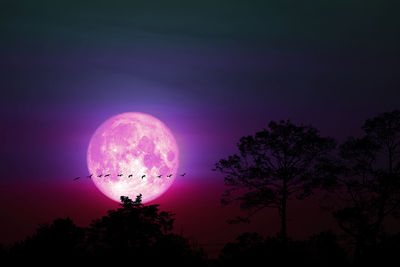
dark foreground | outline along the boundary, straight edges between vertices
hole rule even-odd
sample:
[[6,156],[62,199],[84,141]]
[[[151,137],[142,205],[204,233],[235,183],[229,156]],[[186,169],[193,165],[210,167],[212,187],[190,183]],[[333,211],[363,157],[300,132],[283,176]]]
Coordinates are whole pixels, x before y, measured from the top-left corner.
[[15,263],[26,262],[51,263],[55,265],[64,263],[77,264],[101,264],[150,265],[195,266],[277,266],[281,265],[302,266],[376,266],[399,262],[400,248],[400,235],[388,236],[374,247],[366,248],[359,256],[340,238],[330,231],[315,234],[305,241],[282,240],[279,236],[275,237],[265,238],[256,233],[245,233],[238,237],[235,242],[227,243],[217,259],[209,259],[201,249],[191,247],[189,241],[182,236],[172,233],[174,220],[171,213],[159,210],[157,205],[146,206],[141,203],[140,195],[135,201],[122,197],[121,209],[108,211],[108,215],[93,221],[89,227],[85,228],[78,227],[68,218],[55,220],[51,225],[41,225],[33,235],[9,247],[1,247],[1,257],[3,263],[10,260]]

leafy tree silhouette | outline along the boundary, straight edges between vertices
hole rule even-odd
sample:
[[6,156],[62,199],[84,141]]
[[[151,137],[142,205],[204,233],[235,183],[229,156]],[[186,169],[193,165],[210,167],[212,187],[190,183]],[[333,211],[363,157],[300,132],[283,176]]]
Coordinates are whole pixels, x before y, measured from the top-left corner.
[[41,259],[52,256],[53,257],[58,257],[62,258],[62,255],[68,255],[71,257],[77,256],[81,254],[80,245],[84,239],[85,233],[84,229],[76,226],[69,217],[64,219],[57,219],[50,225],[46,224],[40,225],[40,226],[34,235],[21,242],[16,243],[10,250],[10,255],[16,258],[22,258]]
[[172,233],[173,225],[174,221],[172,212],[159,211],[159,205],[143,205],[141,201],[141,195],[139,195],[134,202],[127,197],[121,196],[121,208],[108,211],[108,215],[94,221],[88,229],[88,234],[85,246],[96,258],[103,258],[107,259],[114,258],[124,262],[132,261],[132,256],[136,261],[140,261],[146,263],[174,262],[174,264],[183,265],[187,264],[195,266],[202,263],[203,255],[201,251],[193,251],[187,240],[180,236]]
[[88,264],[98,264],[107,262],[113,264],[140,263],[151,264],[172,263],[176,266],[203,266],[205,257],[204,252],[193,250],[188,240],[172,232],[174,219],[172,213],[159,210],[158,205],[143,205],[141,201],[141,194],[134,201],[122,195],[120,207],[116,210],[110,210],[106,216],[96,220],[87,228],[81,228],[74,225],[71,219],[57,219],[50,225],[42,225],[33,236],[13,246],[7,256],[15,259],[19,258],[45,262],[55,257],[59,260],[68,261],[84,260]]
[[135,201],[123,196],[121,198],[121,204],[122,208],[108,211],[108,215],[93,221],[88,231],[88,244],[94,247],[93,249],[97,251],[110,252],[114,253],[128,251],[132,252],[139,255],[143,249],[151,247],[165,234],[172,230],[174,220],[169,212],[159,212],[158,205],[152,205],[146,206],[141,203],[141,195],[138,195]]
[[248,211],[247,218],[238,217],[233,222],[243,221],[248,222],[250,217],[264,208],[277,208],[281,219],[281,225],[280,236],[285,243],[287,236],[287,202],[293,195],[300,199],[304,199],[312,193],[316,179],[319,174],[317,166],[329,153],[336,146],[333,138],[321,137],[316,129],[310,126],[297,126],[288,121],[275,122],[271,121],[266,129],[257,133],[253,136],[242,137],[237,145],[240,153],[232,155],[225,159],[221,159],[213,170],[218,171],[226,175],[224,181],[229,188],[222,197],[222,204],[228,204],[234,202],[239,202],[241,208]]
[[356,246],[355,257],[359,259],[364,258],[368,247],[376,246],[379,234],[381,234],[384,220],[391,215],[397,217],[400,209],[400,111],[396,110],[392,112],[386,112],[366,121],[362,128],[365,133],[363,137],[359,138],[350,137],[347,141],[340,146],[340,159],[335,162],[335,166],[330,166],[328,171],[336,177],[335,183],[331,183],[327,188],[330,193],[331,199],[330,208],[341,229],[353,238]]

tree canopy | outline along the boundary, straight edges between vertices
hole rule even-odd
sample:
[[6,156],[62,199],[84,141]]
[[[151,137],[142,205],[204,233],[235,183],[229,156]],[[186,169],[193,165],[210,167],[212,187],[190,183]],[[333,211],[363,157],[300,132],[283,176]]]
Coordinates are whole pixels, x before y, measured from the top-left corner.
[[278,122],[270,121],[268,128],[249,136],[242,137],[237,145],[240,153],[229,156],[227,159],[221,159],[215,166],[215,170],[225,174],[225,184],[228,188],[222,198],[222,204],[228,204],[234,202],[239,202],[242,209],[249,211],[247,218],[238,217],[238,221],[247,221],[250,216],[265,208],[277,208],[281,219],[281,235],[286,240],[286,212],[287,200],[294,196],[301,200],[312,193],[316,179],[319,178],[318,164],[326,158],[335,145],[335,141],[328,137],[321,137],[317,129],[310,126],[298,126],[287,120]]
[[339,157],[334,167],[330,166],[330,170],[336,168],[334,189],[330,188],[331,208],[340,228],[353,238],[356,244],[356,252],[364,257],[367,247],[376,245],[385,219],[391,216],[397,217],[400,209],[400,111],[395,111],[383,113],[366,121],[362,127],[364,134],[361,138],[349,137],[339,148]]

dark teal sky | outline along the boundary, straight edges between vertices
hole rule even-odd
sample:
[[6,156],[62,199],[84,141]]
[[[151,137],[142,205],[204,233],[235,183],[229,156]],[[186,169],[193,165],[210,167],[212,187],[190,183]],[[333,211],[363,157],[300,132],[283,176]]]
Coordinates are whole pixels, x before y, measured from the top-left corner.
[[[330,105],[334,108],[368,107],[372,105],[381,108],[375,98],[393,105],[399,83],[397,79],[400,38],[400,21],[396,13],[400,6],[397,1],[370,1],[339,0],[334,1],[95,1],[22,1],[2,1],[0,11],[0,21],[2,57],[2,100],[8,103],[27,101],[29,105],[45,106],[50,102],[59,104],[93,101],[92,96],[81,92],[100,82],[104,88],[95,89],[100,99],[114,100],[118,104],[121,98],[138,97],[143,101],[154,100],[154,95],[165,96],[156,90],[146,90],[151,96],[132,88],[127,89],[121,84],[115,84],[112,90],[105,84],[114,83],[116,78],[121,83],[133,84],[132,80],[155,84],[156,87],[167,86],[169,101],[175,104],[176,100],[189,102],[193,105],[212,102],[232,108],[243,102],[262,105],[263,103],[305,107]],[[186,92],[190,86],[194,93]],[[197,98],[196,92],[201,94],[201,99]]]
[[112,1],[66,1],[2,1],[1,8],[2,28],[12,43],[24,42],[40,44],[42,42],[63,42],[67,41],[66,45],[80,46],[118,43],[119,44],[139,41],[144,45],[159,40],[181,43],[190,42],[196,43],[235,42],[243,44],[267,45],[276,48],[302,48],[306,46],[310,48],[337,48],[359,46],[366,48],[385,48],[389,50],[395,48],[399,38],[397,34],[399,23],[397,16],[398,1],[348,0],[326,1],[305,1],[284,0],[280,1]]

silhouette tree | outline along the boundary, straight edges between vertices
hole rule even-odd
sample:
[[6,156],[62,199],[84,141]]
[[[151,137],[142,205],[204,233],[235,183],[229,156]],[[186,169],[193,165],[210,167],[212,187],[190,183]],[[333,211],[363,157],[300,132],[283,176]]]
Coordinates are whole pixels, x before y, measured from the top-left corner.
[[201,264],[203,255],[200,251],[193,251],[189,244],[188,240],[178,235],[172,233],[174,219],[172,213],[163,211],[159,211],[158,205],[143,205],[141,201],[142,197],[140,194],[135,201],[123,196],[121,198],[121,208],[108,211],[108,215],[94,221],[89,228],[87,238],[85,245],[89,253],[100,259],[117,259],[123,262],[128,262],[133,258],[137,261],[148,263],[174,262],[174,264],[183,265],[187,264],[195,266]]
[[127,197],[121,196],[121,204],[122,208],[108,211],[108,215],[93,221],[89,229],[88,244],[94,246],[94,250],[114,253],[128,251],[131,253],[139,254],[142,249],[150,247],[165,234],[171,231],[174,220],[169,212],[159,212],[158,205],[152,205],[146,206],[141,203],[141,195],[139,195],[134,202]]
[[23,241],[15,244],[10,250],[10,255],[17,259],[20,258],[42,259],[47,258],[50,256],[63,258],[62,255],[69,255],[69,257],[78,256],[81,252],[80,246],[84,239],[85,233],[84,229],[76,226],[70,218],[66,218],[64,219],[56,219],[51,225],[44,224],[39,227],[35,234]]
[[197,251],[192,248],[188,240],[181,236],[172,233],[174,219],[172,218],[173,214],[159,210],[157,205],[143,205],[141,201],[141,194],[134,201],[122,195],[120,207],[116,210],[110,210],[106,216],[96,220],[87,228],[81,228],[74,225],[71,219],[57,219],[50,225],[41,225],[35,234],[23,241],[13,245],[10,251],[1,252],[13,260],[26,260],[38,262],[51,262],[56,256],[58,261],[80,263],[97,264],[104,263],[121,264],[134,263],[138,265],[142,263],[149,265],[165,263],[177,266],[202,266],[205,262],[205,255],[201,250]]
[[350,138],[340,146],[340,159],[336,162],[334,167],[330,166],[329,171],[333,172],[336,177],[336,182],[331,184],[330,191],[334,193],[330,195],[332,200],[331,208],[340,228],[354,239],[356,247],[356,258],[364,257],[368,246],[376,246],[379,234],[381,233],[384,220],[389,216],[397,217],[400,209],[400,110],[381,114],[366,121],[362,128],[366,134],[360,138]]
[[241,208],[248,211],[247,218],[238,217],[236,221],[248,221],[251,216],[265,208],[277,208],[281,221],[280,235],[285,243],[287,238],[287,202],[293,195],[302,200],[312,193],[314,185],[314,180],[318,177],[319,173],[317,166],[329,153],[336,146],[333,138],[321,137],[316,129],[310,126],[297,126],[288,121],[282,121],[278,123],[273,121],[268,124],[268,129],[258,132],[253,136],[242,137],[237,145],[239,150],[239,154],[235,154],[219,161],[213,170],[218,171],[226,175],[224,179],[225,183],[228,187],[222,198],[222,204],[228,204],[234,202],[239,202]]

